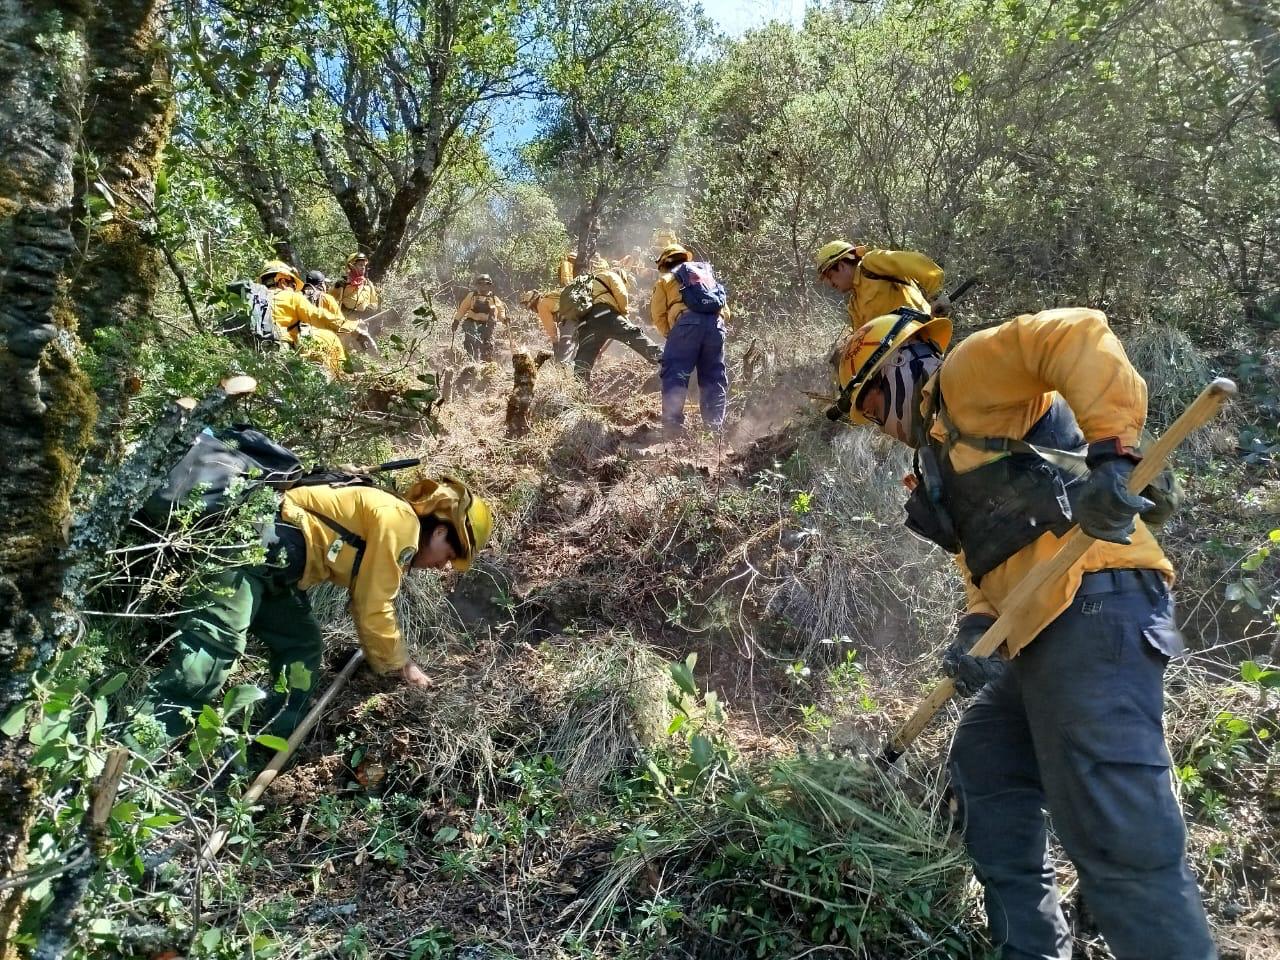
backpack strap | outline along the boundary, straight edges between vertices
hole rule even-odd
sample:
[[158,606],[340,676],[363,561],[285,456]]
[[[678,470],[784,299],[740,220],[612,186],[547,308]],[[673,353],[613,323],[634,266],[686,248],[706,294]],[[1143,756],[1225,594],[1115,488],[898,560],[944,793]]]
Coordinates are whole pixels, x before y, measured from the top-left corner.
[[[1006,454],[1019,453],[1033,455],[1074,476],[1085,476],[1088,471],[1085,461],[1085,454],[1081,452],[1038,446],[1021,439],[1001,437],[979,437],[961,433],[955,426],[948,413],[939,384],[935,394],[934,412],[943,426],[946,437],[943,444],[945,455],[949,456],[951,448],[958,443],[979,450]],[[931,417],[926,425],[926,432],[931,428]]]
[[336,521],[316,511],[294,504],[292,505],[320,521],[337,535],[341,541],[353,547],[356,551],[356,556],[353,562],[349,587],[349,591],[353,594],[357,577],[360,570],[367,545],[366,540]]
[[916,281],[879,273],[871,270],[867,268],[863,265],[863,261],[859,260],[859,265],[861,268],[861,275],[873,280],[888,282],[898,286],[913,286],[923,295],[924,292]]

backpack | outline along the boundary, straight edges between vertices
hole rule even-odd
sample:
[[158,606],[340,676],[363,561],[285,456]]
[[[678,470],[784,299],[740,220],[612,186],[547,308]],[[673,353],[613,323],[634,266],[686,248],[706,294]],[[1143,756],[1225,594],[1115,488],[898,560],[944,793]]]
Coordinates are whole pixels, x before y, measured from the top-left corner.
[[702,261],[687,261],[677,265],[672,272],[680,286],[681,298],[687,308],[692,312],[706,314],[718,314],[727,305],[727,297],[723,286],[717,281],[710,264]]
[[596,278],[591,274],[584,274],[574,278],[561,291],[558,310],[556,315],[558,323],[571,323],[580,320],[583,315],[589,311],[594,303],[593,285]]
[[236,321],[254,344],[279,345],[283,342],[279,329],[272,319],[270,292],[264,285],[255,281],[238,281],[227,285],[227,291],[242,298],[244,303],[237,313],[225,319]]
[[278,490],[288,489],[304,475],[302,463],[292,451],[272,440],[250,425],[239,424],[216,432],[208,428],[200,432],[181,459],[170,470],[165,480],[144,504],[140,512],[149,521],[165,523],[175,510],[186,506],[197,489],[201,507],[199,515],[202,519],[225,511],[232,506],[229,495],[232,485],[243,477],[255,485],[263,484]]

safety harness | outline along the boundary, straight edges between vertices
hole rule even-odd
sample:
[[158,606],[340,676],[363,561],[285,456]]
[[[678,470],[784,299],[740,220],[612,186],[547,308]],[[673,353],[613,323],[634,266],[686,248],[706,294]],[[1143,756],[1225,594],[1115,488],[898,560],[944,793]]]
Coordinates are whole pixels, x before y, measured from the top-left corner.
[[[955,554],[963,550],[973,582],[978,586],[983,576],[1044,534],[1064,535],[1074,523],[1073,500],[1088,473],[1084,455],[1087,443],[1069,406],[1059,395],[1024,438],[979,437],[960,433],[949,415],[938,383],[922,426],[926,439],[917,451],[913,466],[915,486],[906,504],[907,528]],[[1002,456],[966,473],[958,473],[951,464],[951,452],[956,443]],[[944,435],[941,441],[931,436],[933,423],[941,423]]]

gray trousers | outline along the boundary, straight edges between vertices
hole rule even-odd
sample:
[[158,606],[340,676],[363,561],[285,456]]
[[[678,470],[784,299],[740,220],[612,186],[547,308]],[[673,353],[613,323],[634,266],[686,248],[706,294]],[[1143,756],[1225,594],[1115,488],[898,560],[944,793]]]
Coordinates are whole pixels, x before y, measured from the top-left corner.
[[576,341],[576,353],[574,359],[574,372],[578,378],[589,381],[595,362],[610,340],[617,340],[630,348],[656,367],[661,362],[662,348],[646,337],[642,331],[625,317],[610,309],[597,307],[588,312],[578,323],[574,334]]
[[990,934],[1006,960],[1071,960],[1071,937],[1060,907],[1043,810],[1048,810],[1056,833],[1078,873],[1084,901],[1117,960],[1209,960],[1216,957],[1198,887],[1185,858],[1186,826],[1172,789],[1171,764],[1163,733],[1163,675],[1168,656],[1182,648],[1173,620],[1173,600],[1154,571],[1105,571],[1087,576],[1071,606],[1013,659],[1002,677],[988,685],[967,708],[954,737],[949,764],[963,822],[965,842],[985,891]]

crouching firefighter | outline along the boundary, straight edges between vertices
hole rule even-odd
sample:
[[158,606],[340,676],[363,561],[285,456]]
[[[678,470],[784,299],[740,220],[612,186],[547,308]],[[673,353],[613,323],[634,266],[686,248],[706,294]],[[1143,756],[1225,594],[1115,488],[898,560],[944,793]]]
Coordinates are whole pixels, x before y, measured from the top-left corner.
[[[828,416],[869,424],[916,450],[906,524],[955,555],[968,591],[968,610],[942,663],[961,695],[976,695],[963,714],[950,749],[949,768],[967,846],[985,890],[989,932],[1005,958],[1070,958],[1073,952],[1048,849],[1045,810],[1077,871],[1085,901],[1116,959],[1205,960],[1216,956],[1197,885],[1185,858],[1186,829],[1174,794],[1162,722],[1164,669],[1185,648],[1173,621],[1172,567],[1146,525],[1174,503],[1172,487],[1127,493],[1146,414],[1147,388],[1099,311],[1072,308],[1044,311],[975,333],[944,357],[952,331],[951,321],[901,309],[844,335],[832,356],[841,397]],[[1097,541],[1064,577],[1040,592],[1033,629],[1008,641],[1001,657],[975,658],[966,653],[1000,613],[1002,604],[1027,573],[1052,556],[1074,523]]]
[[277,692],[265,703],[272,733],[286,737],[302,719],[320,667],[324,645],[321,629],[310,609],[306,591],[322,582],[334,583],[350,591],[350,609],[361,646],[373,671],[397,675],[410,686],[426,687],[429,679],[411,658],[396,617],[395,603],[404,573],[415,568],[467,570],[490,536],[492,521],[489,505],[455,478],[419,479],[401,496],[373,485],[349,485],[340,476],[335,483],[313,483],[309,477],[284,492],[273,532],[269,532],[266,564],[229,568],[217,575],[214,588],[198,598],[180,619],[170,663],[154,678],[148,697],[150,709],[173,737],[187,731],[189,712],[196,714],[216,696],[254,635],[266,648],[272,678],[285,677],[288,693]]

